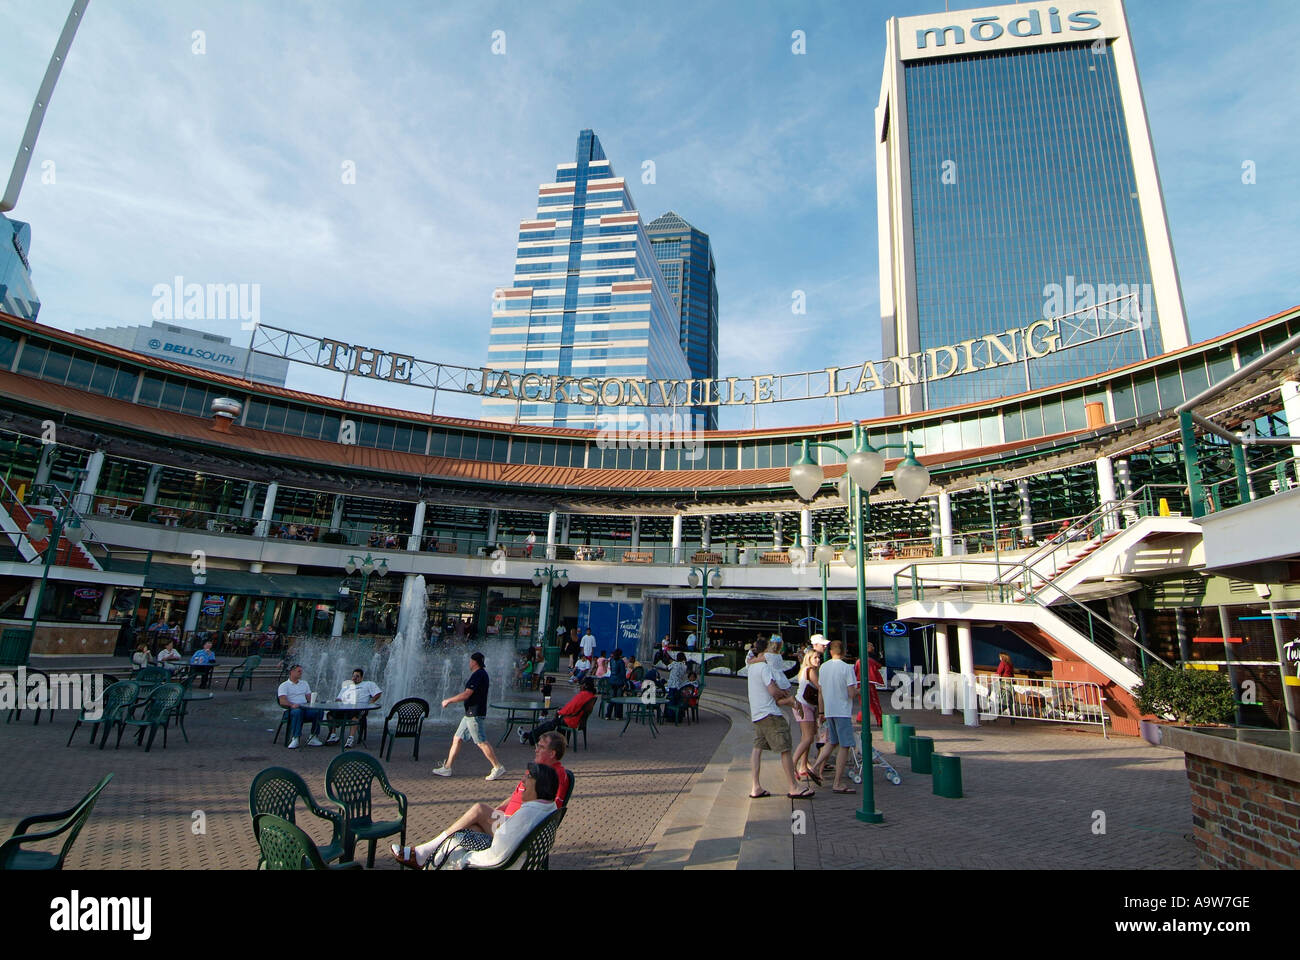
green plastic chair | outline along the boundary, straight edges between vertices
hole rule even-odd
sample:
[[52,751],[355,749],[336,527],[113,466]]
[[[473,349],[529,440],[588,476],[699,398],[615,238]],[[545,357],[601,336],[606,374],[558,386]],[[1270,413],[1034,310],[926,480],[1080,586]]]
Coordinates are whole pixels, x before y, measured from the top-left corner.
[[169,672],[164,667],[145,667],[138,669],[131,678],[138,683],[140,688],[139,692],[140,696],[147,696],[158,686],[169,681]]
[[[362,751],[355,750],[340,754],[331,761],[326,771],[326,788],[328,797],[343,808],[345,819],[345,857],[352,860],[357,839],[369,840],[367,867],[373,867],[376,847],[378,840],[400,833],[400,845],[405,846],[407,818],[407,796],[391,786],[378,759]],[[375,822],[372,817],[372,784],[377,780],[387,795],[398,804],[399,820]]]
[[237,682],[237,691],[241,691],[246,680],[252,690],[253,673],[260,664],[262,658],[258,655],[247,656],[240,664],[231,668],[224,685],[223,689],[228,689],[229,683],[238,673]]
[[330,866],[322,860],[312,839],[296,825],[274,814],[265,813],[254,816],[254,828],[260,851],[259,868],[270,870],[361,870],[361,865],[354,862],[345,862]]
[[[534,870],[549,870],[549,853],[554,842],[558,828],[566,812],[567,806],[551,814],[533,829],[508,860],[499,866],[491,867],[476,867],[466,864],[464,869],[491,870],[506,870],[517,869]],[[517,865],[522,857],[522,865]]]
[[587,737],[588,721],[599,700],[591,700],[584,708],[579,720],[579,725],[575,728],[569,727],[566,723],[562,723],[558,729],[566,739],[566,743],[571,749],[577,750],[578,735],[581,734],[584,748],[588,748]]
[[[0,870],[61,870],[72,845],[88,818],[99,795],[113,778],[114,773],[107,773],[96,786],[71,809],[53,814],[32,816],[21,821],[7,840],[0,844]],[[51,839],[67,833],[58,853],[23,849],[24,845]],[[31,826],[48,823],[55,824],[50,829],[27,833]]]
[[344,851],[345,824],[342,812],[325,808],[316,801],[305,781],[294,771],[278,766],[261,770],[250,786],[249,807],[256,839],[258,835],[258,819],[260,814],[272,814],[296,826],[297,801],[301,799],[305,807],[315,816],[330,823],[332,830],[330,842],[325,845],[313,845],[319,858],[326,863],[340,858]]
[[[34,712],[34,726],[39,724],[42,710],[47,710],[49,714],[49,722],[53,721],[54,714],[50,692],[50,682],[48,674],[43,671],[28,667],[26,671],[26,690],[19,691],[19,695],[23,698],[21,702],[25,703],[29,694],[43,685],[45,692],[44,699]],[[14,707],[9,710],[6,719],[6,724],[15,720],[21,720],[22,707]]]
[[[184,688],[177,684],[165,683],[155,688],[144,703],[139,703],[129,708],[126,714],[117,721],[118,733],[115,749],[120,747],[122,736],[127,726],[138,728],[137,745],[143,740],[145,730],[150,731],[145,752],[149,752],[159,727],[163,730],[164,741],[163,746],[165,750],[167,743],[167,729],[171,717],[183,697]],[[135,715],[137,710],[143,710],[143,715],[137,718]]]
[[131,707],[138,698],[139,686],[135,681],[121,681],[113,683],[104,690],[101,701],[102,711],[99,720],[88,719],[86,710],[80,711],[69,738],[67,746],[71,745],[78,728],[84,722],[91,724],[91,735],[90,742],[93,747],[97,735],[102,731],[100,750],[106,745],[109,733],[127,709]]

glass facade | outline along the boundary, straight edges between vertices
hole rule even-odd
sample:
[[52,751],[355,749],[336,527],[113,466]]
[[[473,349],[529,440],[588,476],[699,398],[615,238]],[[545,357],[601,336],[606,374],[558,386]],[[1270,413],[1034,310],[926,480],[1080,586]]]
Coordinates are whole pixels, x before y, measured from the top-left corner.
[[[708,235],[693,227],[672,211],[649,223],[647,232],[668,288],[680,311],[680,344],[695,379],[718,379],[718,298],[715,264]],[[717,429],[718,407],[695,407],[692,423],[703,425],[705,429]]]
[[1099,308],[1118,328],[1141,319],[1145,332],[1132,331],[1023,363],[928,383],[923,402],[928,409],[986,400],[1103,372],[1162,352],[1146,238],[1113,53],[1110,46],[1078,43],[969,56],[908,61],[904,65],[916,294],[916,319],[920,350],[995,333],[1135,294],[1141,314],[1127,301]]
[[24,319],[35,320],[39,312],[40,302],[31,280],[30,264],[28,259],[30,246],[30,228],[28,224],[0,215],[0,310]]
[[[680,346],[678,312],[653,253],[648,236],[622,178],[616,177],[596,135],[587,129],[579,134],[575,162],[558,165],[554,183],[540,185],[536,219],[521,221],[513,285],[496,293],[486,366],[518,376],[533,372],[547,384],[552,376],[561,384],[559,402],[529,402],[488,396],[482,403],[486,419],[590,428],[598,426],[599,396],[594,382],[609,378],[690,379],[690,371]],[[629,416],[650,415],[649,408],[620,407]],[[621,398],[606,394],[611,403]]]

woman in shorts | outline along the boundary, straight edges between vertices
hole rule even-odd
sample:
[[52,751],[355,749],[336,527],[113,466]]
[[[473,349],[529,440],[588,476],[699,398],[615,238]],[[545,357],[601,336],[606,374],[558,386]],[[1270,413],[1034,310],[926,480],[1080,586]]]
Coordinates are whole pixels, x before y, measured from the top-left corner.
[[818,713],[819,687],[817,677],[822,655],[814,649],[810,649],[804,654],[798,677],[799,684],[795,702],[794,713],[802,737],[793,754],[793,760],[799,780],[810,780],[821,786],[821,778],[808,769],[808,757],[816,736]]

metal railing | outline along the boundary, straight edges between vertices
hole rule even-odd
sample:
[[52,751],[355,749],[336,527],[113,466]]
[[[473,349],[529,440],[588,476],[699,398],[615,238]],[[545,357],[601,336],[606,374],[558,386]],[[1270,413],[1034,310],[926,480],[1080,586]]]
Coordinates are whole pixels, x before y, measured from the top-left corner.
[[1103,735],[1108,738],[1107,726],[1109,719],[1104,709],[1105,699],[1097,682],[1007,677],[976,673],[974,680],[982,720],[1003,718],[1079,724],[1093,724],[1102,727]]

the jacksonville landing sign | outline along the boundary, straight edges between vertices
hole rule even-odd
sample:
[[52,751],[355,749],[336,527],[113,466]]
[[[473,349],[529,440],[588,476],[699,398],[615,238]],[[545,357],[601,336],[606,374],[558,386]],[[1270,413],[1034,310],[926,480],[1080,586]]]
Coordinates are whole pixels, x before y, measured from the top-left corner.
[[[806,374],[771,374],[743,378],[671,380],[667,379],[573,377],[510,372],[482,366],[478,372],[478,382],[467,382],[465,393],[524,402],[565,403],[605,406],[715,406],[767,403],[781,400],[775,385],[777,381]],[[1028,325],[906,355],[844,367],[830,366],[814,375],[827,378],[823,394],[810,393],[798,399],[832,398],[937,380],[976,371],[1017,364],[1043,357],[1062,348],[1056,320],[1040,320]]]

